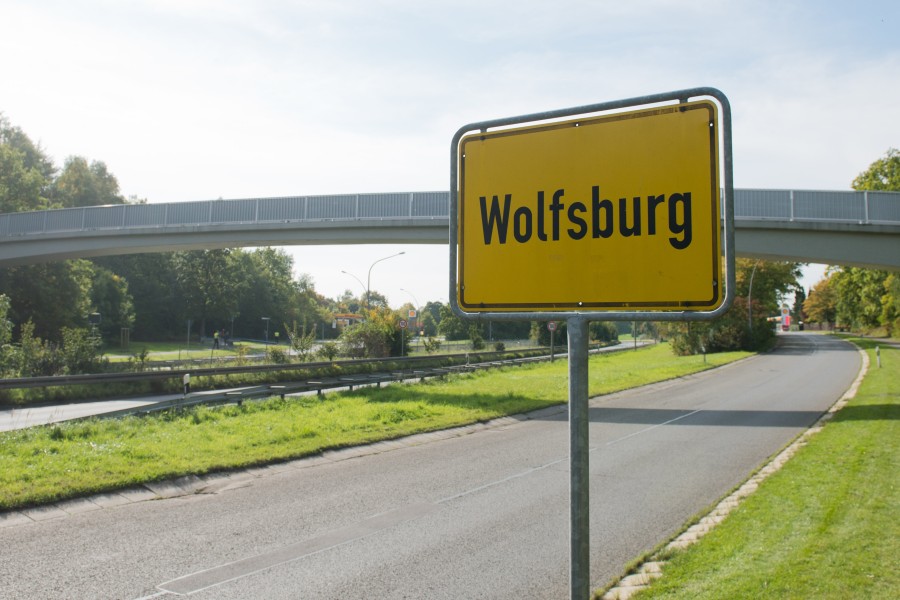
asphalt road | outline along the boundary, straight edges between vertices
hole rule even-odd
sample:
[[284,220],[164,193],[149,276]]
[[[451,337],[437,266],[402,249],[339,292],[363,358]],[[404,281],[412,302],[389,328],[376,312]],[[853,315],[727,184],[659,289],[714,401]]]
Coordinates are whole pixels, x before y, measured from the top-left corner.
[[[456,438],[385,448],[385,452],[339,461],[307,461],[302,467],[213,487],[204,494],[133,504],[0,529],[0,598],[217,598],[568,598],[568,431],[565,411],[548,411],[534,418]],[[827,336],[789,334],[778,351],[706,373],[597,399],[591,402],[591,577],[594,588],[616,576],[626,563],[674,534],[687,519],[711,505],[818,418],[850,385],[861,363],[853,346]]]

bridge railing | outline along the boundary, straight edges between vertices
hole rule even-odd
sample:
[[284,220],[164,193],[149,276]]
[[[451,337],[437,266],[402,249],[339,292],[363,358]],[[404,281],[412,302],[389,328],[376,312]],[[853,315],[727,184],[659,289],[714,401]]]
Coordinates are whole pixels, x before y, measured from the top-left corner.
[[[446,219],[449,215],[449,193],[441,191],[282,197],[151,204],[132,204],[0,214],[0,239],[29,235],[111,230],[283,222],[406,219]],[[900,224],[900,192],[819,191],[740,189],[735,191],[735,215],[737,219],[768,219],[786,221],[825,221]]]
[[735,218],[772,219],[794,221],[831,221],[861,223],[884,223],[893,224],[900,223],[900,193],[893,192],[838,191],[766,190],[760,189],[735,190]]

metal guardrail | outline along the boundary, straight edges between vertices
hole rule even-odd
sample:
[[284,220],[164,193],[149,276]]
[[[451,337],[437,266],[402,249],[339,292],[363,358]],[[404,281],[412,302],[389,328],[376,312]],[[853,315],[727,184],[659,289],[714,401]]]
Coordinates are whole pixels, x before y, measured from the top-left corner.
[[[419,363],[441,361],[447,363],[444,369],[467,356],[462,354],[444,354],[409,357],[394,357],[337,361],[309,362],[281,364],[251,365],[224,367],[155,370],[147,370],[123,373],[47,376],[22,378],[0,379],[0,390],[79,385],[106,384],[139,381],[179,380],[186,374],[196,377],[258,373],[328,369],[338,365],[343,368],[366,367],[376,367],[380,364],[402,362],[414,366]],[[475,352],[468,353],[469,358],[478,361],[497,359],[503,356],[519,352],[524,353],[530,350],[505,350],[507,351]],[[538,353],[547,351],[547,349],[534,348],[529,351]]]
[[[554,355],[547,354],[499,360],[488,360],[479,362],[419,369],[412,368],[387,372],[316,378],[303,381],[187,393],[183,398],[170,399],[151,404],[75,418],[69,421],[85,420],[92,418],[115,418],[136,414],[147,414],[172,409],[178,409],[201,405],[241,404],[245,400],[279,396],[283,399],[287,395],[314,391],[318,395],[329,389],[350,388],[375,385],[379,387],[383,383],[393,383],[416,380],[423,381],[428,378],[443,377],[455,373],[463,373],[509,366],[520,366],[531,363],[552,360]],[[590,352],[618,352],[632,349],[631,345],[621,344],[594,349]],[[480,353],[484,355],[505,353]]]
[[[244,400],[259,399],[293,394],[314,392],[318,395],[329,389],[350,388],[374,385],[380,387],[382,383],[391,383],[420,380],[453,374],[509,366],[519,366],[530,363],[552,360],[554,355],[548,353],[549,348],[542,348],[543,352],[532,356],[492,360],[490,355],[501,355],[510,353],[486,352],[479,355],[483,360],[462,364],[417,368],[413,364],[404,369],[349,375],[340,375],[287,382],[194,392],[174,398],[169,394],[168,399],[129,408],[95,413],[79,417],[63,419],[67,421],[77,421],[95,418],[115,418],[135,414],[146,414],[172,409],[179,409],[202,405],[242,404]],[[638,347],[621,343],[611,346],[598,346],[591,349],[591,353],[607,353],[629,350]],[[554,353],[560,358],[566,353]],[[644,341],[640,345],[647,345],[650,341]],[[458,358],[462,355],[447,355]]]
[[[438,191],[281,197],[151,204],[131,204],[0,214],[0,241],[25,235],[156,228],[298,222],[383,220],[390,219],[431,220],[449,218],[449,192]],[[832,221],[862,223],[900,224],[900,192],[890,192],[735,189],[735,219],[767,219],[789,221]]]

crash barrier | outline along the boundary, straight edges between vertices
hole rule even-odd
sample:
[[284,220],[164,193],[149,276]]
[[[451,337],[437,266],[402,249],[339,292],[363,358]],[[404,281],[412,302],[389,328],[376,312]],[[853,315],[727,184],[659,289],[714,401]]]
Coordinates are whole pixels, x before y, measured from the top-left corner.
[[[317,378],[301,381],[194,392],[189,393],[180,398],[171,399],[135,408],[124,409],[75,419],[82,420],[93,418],[116,418],[131,415],[141,415],[173,409],[180,409],[201,405],[242,404],[244,400],[264,399],[278,396],[283,399],[288,395],[314,392],[321,396],[326,390],[347,388],[352,391],[355,387],[372,386],[380,387],[382,383],[398,383],[408,381],[424,381],[429,378],[440,378],[452,374],[466,373],[487,369],[516,366],[551,360],[556,357],[564,357],[565,353],[556,353],[514,358],[502,360],[491,360],[464,364],[416,369],[412,368],[387,372]],[[621,351],[635,349],[631,344],[620,344],[615,346],[591,349],[592,353]]]

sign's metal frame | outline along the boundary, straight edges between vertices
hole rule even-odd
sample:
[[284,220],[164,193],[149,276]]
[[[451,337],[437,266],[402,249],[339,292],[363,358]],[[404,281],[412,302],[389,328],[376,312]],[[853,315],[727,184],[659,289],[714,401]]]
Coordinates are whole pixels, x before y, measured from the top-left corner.
[[[453,311],[464,318],[483,321],[490,320],[563,320],[577,316],[592,320],[617,321],[698,321],[715,319],[725,313],[733,303],[735,290],[734,255],[734,193],[733,182],[730,105],[724,94],[715,88],[701,87],[591,105],[473,123],[460,128],[454,136],[451,145],[450,208],[450,304]],[[723,229],[722,241],[725,263],[725,292],[722,304],[713,311],[638,311],[611,311],[589,310],[567,311],[535,311],[467,312],[459,306],[457,290],[459,227],[459,148],[462,138],[470,133],[548,122],[564,118],[598,114],[629,108],[640,108],[676,102],[683,103],[700,98],[713,98],[720,106],[723,169],[722,225]]]

